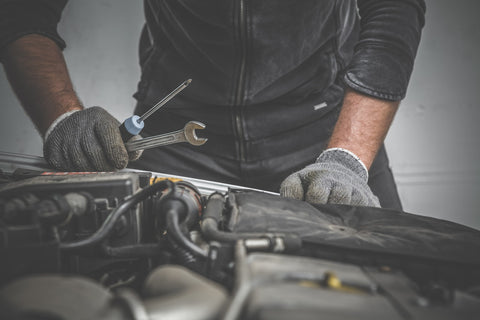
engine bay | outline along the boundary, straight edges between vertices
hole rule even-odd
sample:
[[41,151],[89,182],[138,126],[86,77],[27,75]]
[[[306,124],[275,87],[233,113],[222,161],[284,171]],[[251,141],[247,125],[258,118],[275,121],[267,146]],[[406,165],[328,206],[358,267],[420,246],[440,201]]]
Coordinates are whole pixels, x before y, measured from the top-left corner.
[[0,319],[320,319],[374,319],[381,318],[404,319],[477,319],[480,311],[480,231],[447,221],[384,209],[335,205],[311,205],[305,202],[282,198],[276,194],[215,184],[207,181],[188,181],[174,177],[160,177],[152,172],[126,171],[114,173],[67,173],[25,169],[2,173],[0,180]]

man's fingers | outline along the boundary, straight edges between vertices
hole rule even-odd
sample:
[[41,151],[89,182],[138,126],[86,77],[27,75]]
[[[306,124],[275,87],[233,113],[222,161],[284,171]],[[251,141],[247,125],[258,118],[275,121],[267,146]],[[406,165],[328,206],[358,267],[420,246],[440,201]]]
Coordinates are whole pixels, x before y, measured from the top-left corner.
[[88,140],[86,139],[82,139],[81,144],[82,149],[87,159],[91,165],[92,171],[114,171],[115,168],[113,166],[107,159],[102,147],[97,141]]
[[[105,110],[100,107],[92,107],[74,113],[67,116],[55,125],[46,139],[44,147],[44,154],[47,161],[57,169],[69,171],[112,171],[125,168],[129,160],[129,155],[126,150],[119,131],[119,122]],[[131,158],[137,158],[139,154],[131,154]]]
[[304,191],[301,180],[298,174],[292,174],[283,181],[280,188],[280,192],[281,196],[288,198],[290,198],[300,200],[304,200]]
[[113,125],[105,125],[97,125],[95,134],[101,145],[103,147],[104,153],[107,159],[112,165],[115,169],[122,169],[126,167],[128,163],[129,157],[121,137],[119,129]]
[[331,190],[329,198],[328,203],[343,204],[352,204],[352,199],[353,193],[354,191],[352,187],[348,185],[334,185]]
[[313,204],[324,204],[328,203],[331,191],[332,184],[330,180],[326,179],[319,174],[315,175],[310,174],[310,177],[316,177],[313,179],[308,180],[308,185],[306,186],[307,190],[305,198],[306,201]]
[[330,149],[323,152],[316,162],[293,174],[286,178],[281,186],[281,195],[287,197],[303,200],[313,204],[342,204],[362,206],[380,206],[378,199],[372,192],[367,183],[368,174],[365,167],[358,162],[349,152],[335,149]]
[[44,152],[45,158],[50,165],[54,168],[62,170],[65,166],[66,160],[63,153],[59,150],[55,148],[48,148],[44,147]]
[[93,167],[90,163],[87,157],[84,153],[82,149],[79,147],[77,148],[71,148],[67,151],[69,154],[69,160],[70,164],[69,167],[71,167],[76,171],[94,171]]
[[[138,151],[128,152],[129,159],[130,161],[134,161],[138,160],[141,156],[143,152],[143,150],[136,150]],[[143,138],[139,135],[136,135],[129,139],[129,143],[131,141],[135,141]]]

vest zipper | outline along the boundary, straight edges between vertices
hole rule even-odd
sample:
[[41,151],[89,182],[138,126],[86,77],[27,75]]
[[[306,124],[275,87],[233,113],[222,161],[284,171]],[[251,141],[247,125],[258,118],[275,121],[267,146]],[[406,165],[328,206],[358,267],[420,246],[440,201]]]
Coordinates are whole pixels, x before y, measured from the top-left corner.
[[246,24],[246,15],[245,0],[240,0],[239,5],[239,35],[241,46],[241,56],[239,72],[236,91],[235,92],[234,106],[235,108],[234,115],[235,113],[235,124],[237,135],[239,139],[238,144],[238,149],[239,157],[241,161],[245,161],[246,158],[245,153],[245,146],[243,140],[244,136],[243,123],[243,109],[242,111],[244,100],[243,96],[245,89],[245,76],[247,48],[246,37],[247,39]]

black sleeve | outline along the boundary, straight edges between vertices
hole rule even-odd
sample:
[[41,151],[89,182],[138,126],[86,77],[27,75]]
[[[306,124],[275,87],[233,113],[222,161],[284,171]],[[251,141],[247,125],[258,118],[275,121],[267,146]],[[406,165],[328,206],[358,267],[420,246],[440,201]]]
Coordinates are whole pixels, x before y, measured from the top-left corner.
[[357,0],[361,25],[359,41],[356,46],[353,58],[345,70],[344,83],[353,89],[371,96],[392,101],[404,99],[412,70],[414,61],[425,21],[425,2],[421,0]]
[[61,49],[65,48],[65,42],[59,35],[57,31],[57,25],[61,17],[62,12],[68,0],[0,0],[0,55],[8,44],[25,35],[30,34],[41,34],[55,41]]

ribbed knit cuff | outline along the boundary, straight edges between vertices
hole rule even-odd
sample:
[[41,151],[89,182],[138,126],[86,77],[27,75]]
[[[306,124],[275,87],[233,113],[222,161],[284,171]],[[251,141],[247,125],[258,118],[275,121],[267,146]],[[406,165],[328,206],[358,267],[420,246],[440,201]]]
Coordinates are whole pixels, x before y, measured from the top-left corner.
[[44,142],[47,141],[48,137],[54,129],[60,122],[76,112],[80,111],[82,110],[72,110],[61,115],[54,120],[47,130],[44,136]]
[[316,162],[325,162],[334,161],[342,164],[359,175],[367,182],[369,177],[368,172],[366,165],[362,162],[360,158],[352,152],[346,149],[340,148],[330,148],[323,151],[317,159]]

